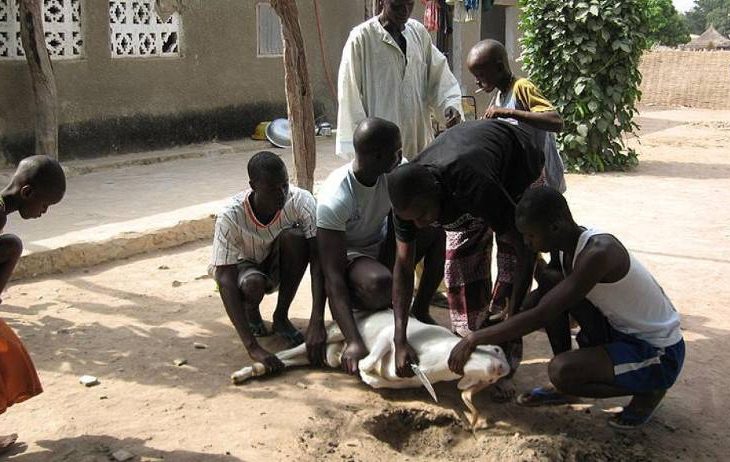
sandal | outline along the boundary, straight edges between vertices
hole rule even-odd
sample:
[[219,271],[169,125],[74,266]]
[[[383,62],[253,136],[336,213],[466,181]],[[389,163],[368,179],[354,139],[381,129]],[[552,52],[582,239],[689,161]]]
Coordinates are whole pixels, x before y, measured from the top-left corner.
[[608,425],[619,430],[634,430],[639,428],[649,422],[659,407],[658,405],[649,412],[645,414],[639,413],[627,408],[608,419]]
[[575,403],[576,399],[552,389],[544,387],[537,387],[529,392],[519,395],[516,400],[517,404],[527,407],[535,407],[547,405],[559,405]]
[[18,435],[14,433],[13,434],[0,436],[0,455],[10,450],[15,444],[17,440]]
[[252,335],[255,337],[265,337],[271,335],[267,328],[262,320],[261,321],[251,322],[250,321],[248,325]]

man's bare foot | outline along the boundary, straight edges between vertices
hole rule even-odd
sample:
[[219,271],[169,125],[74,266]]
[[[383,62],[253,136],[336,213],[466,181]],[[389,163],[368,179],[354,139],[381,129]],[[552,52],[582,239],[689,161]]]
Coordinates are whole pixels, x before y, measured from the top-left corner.
[[512,378],[504,377],[490,387],[490,397],[494,402],[501,403],[505,403],[513,400],[516,394],[516,388]]
[[305,339],[302,333],[292,324],[288,318],[279,318],[275,314],[273,324],[273,332],[286,340],[289,348],[292,348],[305,342]]
[[249,308],[246,311],[246,315],[251,333],[255,337],[265,337],[271,335],[265,325],[258,308],[253,309]]
[[0,454],[5,452],[14,446],[17,440],[18,435],[14,433],[13,434],[0,436]]
[[611,418],[608,423],[611,427],[622,430],[632,430],[642,426],[650,421],[666,393],[666,390],[656,390],[649,393],[638,395],[634,395],[632,399],[622,412]]

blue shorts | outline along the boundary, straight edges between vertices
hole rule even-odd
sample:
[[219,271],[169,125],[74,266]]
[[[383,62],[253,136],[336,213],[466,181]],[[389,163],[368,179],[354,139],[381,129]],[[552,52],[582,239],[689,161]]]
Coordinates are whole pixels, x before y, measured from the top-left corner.
[[664,348],[656,347],[641,339],[618,331],[610,326],[606,320],[605,334],[597,337],[604,337],[604,341],[599,344],[594,343],[597,338],[592,342],[585,341],[586,337],[579,334],[577,339],[580,347],[595,346],[601,346],[606,349],[614,365],[614,384],[635,394],[668,389],[674,384],[682,368],[685,355],[685,342],[681,340],[675,344]]

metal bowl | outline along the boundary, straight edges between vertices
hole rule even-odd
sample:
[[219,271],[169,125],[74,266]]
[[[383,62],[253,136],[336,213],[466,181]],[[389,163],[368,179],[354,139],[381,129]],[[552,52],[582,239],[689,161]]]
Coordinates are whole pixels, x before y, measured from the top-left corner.
[[281,148],[286,148],[292,146],[292,138],[290,126],[288,119],[280,118],[272,121],[266,128],[266,138],[275,146]]

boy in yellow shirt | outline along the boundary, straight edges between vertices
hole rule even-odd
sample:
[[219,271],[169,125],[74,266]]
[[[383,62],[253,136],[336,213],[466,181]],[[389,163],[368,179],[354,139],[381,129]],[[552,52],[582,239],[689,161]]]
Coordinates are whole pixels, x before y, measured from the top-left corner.
[[560,132],[563,128],[563,119],[552,104],[529,79],[515,77],[511,71],[505,47],[498,41],[487,39],[478,43],[471,49],[467,61],[468,68],[475,77],[480,88],[486,92],[497,91],[492,103],[485,113],[484,118],[498,118],[507,120],[515,124],[527,126],[531,129],[536,145],[545,151],[545,172],[547,185],[562,192],[566,190],[563,172],[564,167],[557,150],[553,133]]

